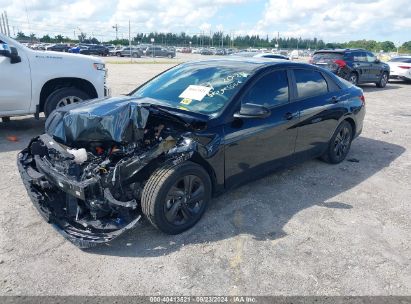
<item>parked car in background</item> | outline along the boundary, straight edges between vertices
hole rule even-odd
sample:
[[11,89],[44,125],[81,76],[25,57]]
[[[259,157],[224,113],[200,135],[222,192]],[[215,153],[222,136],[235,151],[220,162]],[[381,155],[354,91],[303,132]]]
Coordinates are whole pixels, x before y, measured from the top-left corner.
[[292,51],[291,51],[290,55],[290,59],[292,60],[299,59],[300,56],[299,51],[300,50],[294,50]]
[[226,53],[224,49],[217,49],[214,51],[214,55],[226,55]]
[[121,48],[110,51],[109,54],[119,57],[130,57],[139,58],[143,55],[143,51],[140,48],[136,47],[121,47]]
[[[148,46],[143,52],[145,56],[152,57],[164,57],[173,58],[177,55],[176,54],[174,50],[170,50],[166,48],[158,46]],[[185,48],[183,48],[182,53],[184,49]]]
[[192,49],[188,47],[184,47],[183,49],[182,47],[181,53],[191,53],[192,51]]
[[192,50],[192,54],[200,54],[201,53],[201,49],[199,48],[193,48]]
[[332,50],[320,50],[315,52],[310,62],[311,63],[329,70],[335,74],[349,81],[355,85],[363,83],[374,83],[381,88],[385,87],[390,76],[390,66],[387,64],[380,61],[373,53],[363,49],[334,49]]
[[260,58],[264,58],[279,59],[290,60],[289,57],[280,54],[266,53],[259,53],[257,54],[256,54],[252,57]]
[[55,45],[48,46],[45,48],[47,51],[64,52],[68,52],[68,51],[70,48],[70,46],[66,44],[53,44]]
[[362,132],[365,110],[365,100],[361,89],[337,77],[328,71],[309,64],[253,58],[227,58],[181,64],[163,73],[139,87],[127,96],[90,101],[83,105],[63,108],[53,112],[46,122],[46,133],[33,139],[18,157],[18,167],[28,193],[39,212],[65,237],[79,247],[85,248],[108,242],[136,226],[141,217],[145,216],[153,226],[167,234],[178,234],[192,227],[200,220],[213,196],[248,181],[252,181],[277,169],[317,157],[333,164],[341,163],[348,155],[352,141]]
[[79,45],[75,46],[69,49],[68,52],[72,53],[79,54],[81,49],[87,49],[88,47],[84,45]]
[[390,78],[395,79],[401,79],[407,81],[411,81],[411,56],[401,56],[399,57],[395,57],[391,59],[387,62],[390,67]]
[[203,55],[212,55],[215,53],[210,49],[206,48],[202,48],[204,49],[201,49],[200,54]]
[[80,48],[79,53],[85,55],[92,55],[107,56],[109,55],[109,51],[107,47],[100,45],[87,45],[87,47],[85,48]]
[[80,102],[84,100],[101,97],[109,95],[109,91],[105,85],[106,77],[106,70],[104,62],[99,58],[87,56],[82,56],[44,51],[31,50],[12,39],[0,34],[0,117],[7,121],[12,116],[34,114],[37,118],[42,111],[47,117],[54,110],[65,105]]

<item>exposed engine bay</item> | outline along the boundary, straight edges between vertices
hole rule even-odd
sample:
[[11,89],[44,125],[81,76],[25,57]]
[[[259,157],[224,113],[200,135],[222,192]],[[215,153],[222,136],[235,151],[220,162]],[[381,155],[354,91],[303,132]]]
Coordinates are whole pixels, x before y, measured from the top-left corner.
[[27,148],[20,153],[18,161],[19,169],[28,192],[39,212],[67,238],[79,247],[89,247],[109,241],[136,225],[141,216],[141,208],[140,203],[142,190],[147,179],[158,166],[168,162],[179,163],[191,158],[198,145],[192,138],[193,128],[165,112],[148,108],[132,102],[122,102],[102,113],[105,106],[104,101],[99,103],[87,102],[80,108],[65,107],[63,111],[56,110],[48,119],[46,125],[46,133],[33,139]]

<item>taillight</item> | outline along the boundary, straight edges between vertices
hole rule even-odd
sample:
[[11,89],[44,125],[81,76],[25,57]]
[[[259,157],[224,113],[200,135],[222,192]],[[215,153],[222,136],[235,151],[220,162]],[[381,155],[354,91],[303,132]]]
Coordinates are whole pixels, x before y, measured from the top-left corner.
[[411,66],[399,66],[399,68],[406,69],[411,69]]
[[345,67],[347,65],[345,61],[341,59],[337,59],[339,60],[335,60],[334,63],[336,64],[341,68]]
[[363,105],[365,105],[365,99],[364,95],[360,95],[362,96],[359,96],[360,100],[361,100]]

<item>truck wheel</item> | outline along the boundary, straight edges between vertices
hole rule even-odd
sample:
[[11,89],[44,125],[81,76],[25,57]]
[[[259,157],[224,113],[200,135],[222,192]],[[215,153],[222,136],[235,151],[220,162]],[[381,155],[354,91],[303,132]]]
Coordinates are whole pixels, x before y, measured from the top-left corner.
[[192,227],[198,222],[205,211],[208,203],[211,198],[211,182],[208,173],[199,165],[192,162],[185,162],[178,165],[171,164],[157,169],[150,177],[143,190],[141,203],[143,212],[151,223],[157,228],[163,232],[169,234],[178,234]]
[[55,91],[51,94],[49,96],[46,100],[44,108],[44,112],[46,117],[48,117],[52,111],[53,111],[57,108],[67,105],[83,101],[84,100],[91,99],[89,95],[83,91],[72,87],[62,88]]

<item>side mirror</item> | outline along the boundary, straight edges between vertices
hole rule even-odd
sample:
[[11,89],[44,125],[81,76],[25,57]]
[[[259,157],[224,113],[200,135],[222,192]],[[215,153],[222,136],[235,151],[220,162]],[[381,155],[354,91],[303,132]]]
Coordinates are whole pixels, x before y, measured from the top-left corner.
[[264,118],[268,117],[271,113],[271,111],[267,108],[261,105],[249,103],[245,103],[247,104],[242,104],[239,112],[235,113],[234,116],[236,118]]
[[11,54],[10,59],[11,61],[10,62],[11,64],[15,64],[21,62],[21,58],[18,54],[18,52],[16,48],[14,47],[10,47]]
[[6,44],[0,44],[0,56],[6,57],[10,58],[10,62],[11,64],[15,64],[21,62],[21,58],[18,54],[18,52],[16,48],[14,47],[8,47],[8,45]]
[[375,59],[374,63],[375,62],[376,63],[380,63],[381,61],[379,59]]

